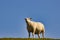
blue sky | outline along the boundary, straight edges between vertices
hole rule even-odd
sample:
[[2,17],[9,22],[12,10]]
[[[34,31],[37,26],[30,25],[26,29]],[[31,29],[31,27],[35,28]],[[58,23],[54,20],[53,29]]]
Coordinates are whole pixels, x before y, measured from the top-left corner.
[[[0,38],[7,37],[13,37],[26,38],[28,37],[28,34],[26,28],[26,24],[24,18],[29,17],[30,17],[35,21],[42,22],[45,26],[46,32],[45,33],[45,37],[52,38],[60,38],[60,0],[0,0]],[[36,35],[36,37],[37,37],[37,36]]]

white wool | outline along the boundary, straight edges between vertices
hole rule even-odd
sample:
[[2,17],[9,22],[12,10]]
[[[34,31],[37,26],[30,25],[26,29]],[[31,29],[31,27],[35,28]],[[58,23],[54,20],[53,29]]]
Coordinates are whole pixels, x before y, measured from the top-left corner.
[[[28,21],[27,26],[27,30],[30,32],[32,32],[33,36],[35,33],[38,34],[40,33],[45,32],[45,30],[44,25],[40,22],[35,22],[30,20],[30,18],[26,18],[27,23]],[[33,30],[35,31],[31,31],[32,30]],[[36,31],[36,29],[37,29],[37,30]],[[38,35],[38,36],[39,36],[40,35]],[[42,31],[42,32],[41,32],[41,31]]]

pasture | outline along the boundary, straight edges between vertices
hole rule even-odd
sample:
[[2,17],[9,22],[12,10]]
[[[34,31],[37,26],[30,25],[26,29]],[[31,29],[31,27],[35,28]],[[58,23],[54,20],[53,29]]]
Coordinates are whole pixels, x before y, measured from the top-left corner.
[[[38,39],[38,38],[31,39],[33,38],[0,38],[0,40],[43,40],[42,38]],[[60,40],[60,39],[56,39],[50,38],[44,38],[44,40]]]

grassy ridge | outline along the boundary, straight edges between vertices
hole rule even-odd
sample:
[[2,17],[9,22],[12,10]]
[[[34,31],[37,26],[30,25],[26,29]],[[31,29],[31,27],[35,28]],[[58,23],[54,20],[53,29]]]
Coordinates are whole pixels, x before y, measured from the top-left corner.
[[[38,39],[38,38],[31,39],[33,38],[0,38],[0,40],[43,40],[42,38]],[[60,40],[60,39],[54,39],[48,38],[44,38],[44,40]]]

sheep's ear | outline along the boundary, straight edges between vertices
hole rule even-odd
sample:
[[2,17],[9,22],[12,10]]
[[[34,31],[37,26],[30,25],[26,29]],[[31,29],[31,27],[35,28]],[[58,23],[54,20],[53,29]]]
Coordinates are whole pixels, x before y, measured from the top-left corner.
[[25,18],[24,18],[25,20],[27,19]]
[[32,19],[31,17],[30,19]]

